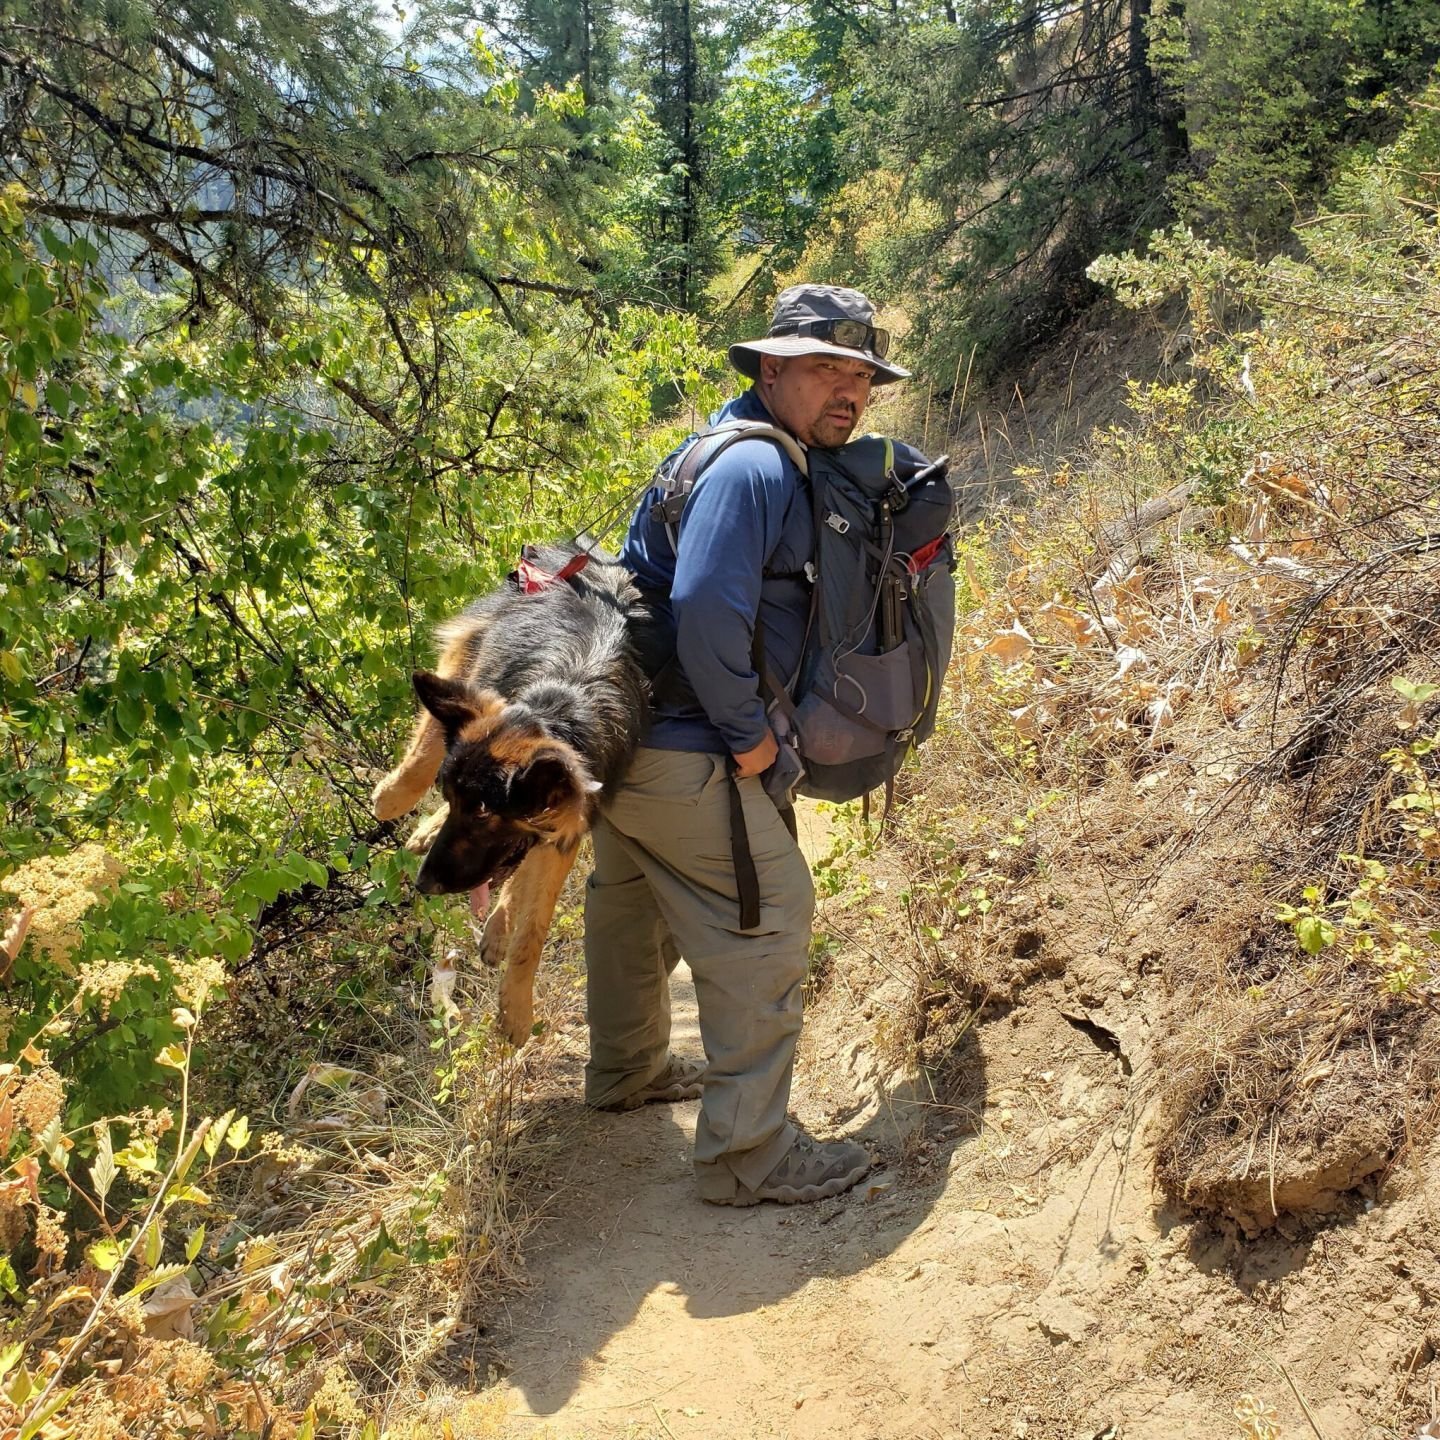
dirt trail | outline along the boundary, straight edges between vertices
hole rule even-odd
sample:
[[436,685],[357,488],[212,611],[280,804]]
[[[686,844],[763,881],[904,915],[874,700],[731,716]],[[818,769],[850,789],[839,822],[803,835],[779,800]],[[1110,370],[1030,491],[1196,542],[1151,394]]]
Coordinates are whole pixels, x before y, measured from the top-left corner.
[[[619,1116],[589,1116],[569,1132],[569,1173],[560,1180],[552,1217],[528,1258],[539,1287],[512,1309],[503,1353],[515,1399],[512,1415],[547,1419],[557,1435],[830,1435],[838,1424],[858,1434],[936,1435],[936,1406],[963,1353],[926,1319],[928,1281],[902,1286],[902,1273],[921,1263],[909,1253],[927,1207],[893,1200],[893,1177],[877,1172],[852,1200],[802,1207],[714,1208],[695,1199],[689,1156],[698,1104],[692,1103]],[[698,1056],[693,990],[682,968],[675,987],[676,1050]]]
[[[693,1195],[689,1156],[697,1105],[657,1106],[623,1116],[587,1114],[577,1103],[584,1034],[574,1022],[561,1036],[565,1070],[539,1121],[541,1221],[526,1250],[530,1283],[489,1326],[513,1435],[671,1440],[836,1437],[1042,1437],[1051,1440],[1193,1440],[1242,1435],[1232,1408],[1247,1393],[1274,1407],[1282,1436],[1350,1440],[1411,1439],[1434,1410],[1440,1341],[1437,1189],[1418,1174],[1330,1230],[1247,1242],[1165,1209],[1151,1190],[1143,1057],[1127,1077],[1120,1059],[1060,1013],[1074,1002],[1058,979],[973,1034],[963,1103],[915,1105],[903,1080],[874,1073],[870,1037],[885,1008],[833,986],[807,1024],[795,1096],[798,1117],[818,1133],[862,1136],[880,1163],[855,1194],[817,1205],[736,1210],[704,1206]],[[692,991],[682,968],[675,987],[676,1049],[699,1056]]]

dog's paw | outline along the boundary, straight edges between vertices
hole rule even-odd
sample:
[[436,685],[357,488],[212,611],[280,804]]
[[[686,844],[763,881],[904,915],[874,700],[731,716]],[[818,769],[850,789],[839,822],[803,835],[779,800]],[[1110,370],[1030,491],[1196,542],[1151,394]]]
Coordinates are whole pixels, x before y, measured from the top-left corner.
[[480,945],[480,959],[487,968],[498,969],[505,962],[509,936],[509,922],[506,907],[502,904],[493,910],[485,923]]
[[531,1037],[534,1025],[533,1003],[529,995],[506,990],[502,987],[499,1006],[499,1026],[507,1040],[518,1049],[524,1046]]
[[397,818],[411,810],[420,798],[413,785],[406,782],[402,772],[396,771],[390,773],[377,784],[372,792],[371,800],[373,813],[378,820],[385,821]]
[[428,852],[448,816],[448,804],[442,804],[438,810],[420,820],[405,842],[405,849],[411,853],[424,856]]

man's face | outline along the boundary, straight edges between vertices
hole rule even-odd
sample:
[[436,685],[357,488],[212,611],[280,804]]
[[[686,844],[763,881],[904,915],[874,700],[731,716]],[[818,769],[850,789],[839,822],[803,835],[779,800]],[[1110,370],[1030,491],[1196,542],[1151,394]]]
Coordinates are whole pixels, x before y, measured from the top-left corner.
[[761,395],[773,417],[806,445],[832,449],[844,444],[852,436],[868,401],[875,371],[867,363],[821,352],[789,358],[761,356]]

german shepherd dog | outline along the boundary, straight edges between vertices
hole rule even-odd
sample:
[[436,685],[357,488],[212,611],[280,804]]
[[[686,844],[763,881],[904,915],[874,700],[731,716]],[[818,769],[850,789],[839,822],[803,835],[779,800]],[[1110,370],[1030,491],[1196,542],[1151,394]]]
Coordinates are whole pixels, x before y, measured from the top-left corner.
[[[527,560],[505,585],[437,629],[440,656],[436,672],[417,671],[412,678],[422,708],[404,759],[375,788],[372,798],[376,818],[387,821],[413,809],[437,778],[446,804],[417,827],[408,847],[426,855],[416,885],[426,895],[470,891],[472,909],[485,923],[480,953],[486,965],[504,966],[499,999],[500,1027],[512,1044],[522,1046],[533,1030],[533,981],[555,906],[580,844],[598,811],[622,781],[648,720],[649,680],[663,661],[659,627],[626,570],[611,558],[573,545],[535,549],[539,572]],[[503,886],[492,908],[489,892]]]

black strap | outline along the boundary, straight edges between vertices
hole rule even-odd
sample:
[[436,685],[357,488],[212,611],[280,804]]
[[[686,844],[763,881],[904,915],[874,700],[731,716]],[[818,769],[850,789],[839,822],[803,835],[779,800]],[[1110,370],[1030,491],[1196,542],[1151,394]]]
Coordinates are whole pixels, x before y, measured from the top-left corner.
[[671,529],[678,526],[700,472],[714,462],[732,445],[749,438],[770,438],[782,449],[802,475],[808,476],[808,464],[803,446],[777,425],[762,421],[730,421],[701,431],[681,456],[673,474],[661,476],[664,495],[653,503],[650,510],[651,518]]
[[750,845],[743,809],[743,802],[737,776],[732,768],[729,775],[732,861],[735,872],[740,911],[739,921],[741,930],[749,930],[758,927],[760,920],[760,894],[758,876]]

